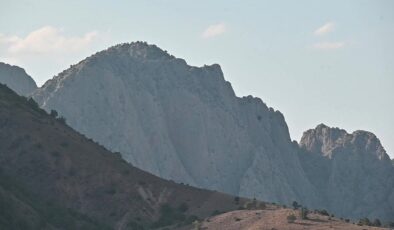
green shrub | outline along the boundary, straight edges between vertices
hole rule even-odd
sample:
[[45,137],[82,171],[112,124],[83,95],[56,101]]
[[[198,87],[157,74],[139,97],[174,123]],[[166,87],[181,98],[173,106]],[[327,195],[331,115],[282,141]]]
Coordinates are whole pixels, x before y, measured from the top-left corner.
[[58,112],[55,110],[51,110],[50,112],[50,116],[54,118],[57,118],[58,116]]
[[301,209],[301,219],[305,220],[309,218],[307,216],[309,212],[307,208],[303,207]]
[[371,224],[370,220],[367,218],[363,218],[359,220],[358,225],[360,226],[365,225],[366,226],[370,226]]
[[287,222],[290,223],[294,223],[295,219],[296,221],[296,216],[293,214],[291,214],[287,216]]
[[185,214],[181,212],[179,208],[177,209],[172,208],[169,204],[163,204],[160,208],[160,216],[158,220],[153,223],[152,227],[155,228],[163,227],[175,224],[176,223],[182,223],[188,221],[186,216]]
[[323,209],[321,210],[316,210],[318,214],[325,216],[330,216],[330,214],[326,211],[328,210]]
[[292,205],[294,210],[298,209],[300,206],[296,201],[293,201]]
[[67,124],[66,121],[66,119],[62,116],[61,116],[56,119],[62,124]]
[[379,219],[375,219],[373,223],[373,226],[380,227],[381,225],[381,223]]
[[211,216],[215,216],[221,214],[222,212],[218,210],[214,210],[211,214]]

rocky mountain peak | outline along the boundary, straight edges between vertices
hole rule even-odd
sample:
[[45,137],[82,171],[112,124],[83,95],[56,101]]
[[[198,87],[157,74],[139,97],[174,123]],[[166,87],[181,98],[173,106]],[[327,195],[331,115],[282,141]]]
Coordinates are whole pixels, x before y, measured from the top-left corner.
[[[235,95],[230,83],[225,80],[220,66],[216,64],[199,67],[190,66],[182,59],[174,57],[156,46],[141,41],[113,46],[91,56],[61,73],[35,92],[33,96],[40,106],[48,111],[55,109],[65,118],[70,126],[111,150],[121,153],[123,158],[137,167],[167,179],[237,195],[286,204],[296,201],[312,208],[328,208],[340,214],[355,217],[374,217],[391,215],[391,205],[381,209],[377,201],[386,200],[391,191],[391,179],[382,179],[382,175],[392,175],[392,165],[379,160],[387,157],[376,136],[360,131],[350,134],[344,130],[320,124],[314,129],[306,131],[300,143],[301,149],[291,140],[283,114],[267,106],[261,99],[250,96],[240,98]],[[361,207],[356,198],[348,199],[356,192],[367,197],[371,190],[360,191],[359,187],[353,185],[360,177],[375,171],[375,179],[370,182],[379,181],[379,194],[369,199],[368,207]],[[342,209],[344,201],[348,201],[346,209]],[[342,179],[344,175],[348,176],[346,184]]]
[[10,88],[20,95],[25,96],[26,96],[30,95],[33,91],[37,89],[37,86],[33,79],[26,73],[24,69],[17,66],[15,66],[0,62],[0,83],[7,85]]
[[329,154],[333,147],[339,144],[347,134],[345,130],[337,128],[331,128],[323,124],[319,124],[316,128],[305,131],[303,135],[299,144],[302,148],[307,150],[310,152],[317,153],[322,152],[326,157],[328,153]]
[[138,42],[125,43],[116,45],[104,51],[104,52],[109,53],[113,53],[117,55],[122,54],[126,54],[133,58],[149,60],[171,59],[175,59],[175,57],[171,55],[166,51],[161,49],[155,45],[151,44],[146,43],[148,42],[136,41]]
[[315,129],[311,129],[306,131],[303,135],[299,144],[301,148],[313,153],[319,153],[327,157],[331,158],[333,153],[336,152],[333,150],[340,148],[350,148],[354,149],[359,153],[371,154],[376,157],[380,160],[388,160],[390,159],[380,142],[378,138],[372,133],[367,131],[359,130],[355,131],[349,135],[345,130],[337,128],[329,127],[323,124],[319,124]]

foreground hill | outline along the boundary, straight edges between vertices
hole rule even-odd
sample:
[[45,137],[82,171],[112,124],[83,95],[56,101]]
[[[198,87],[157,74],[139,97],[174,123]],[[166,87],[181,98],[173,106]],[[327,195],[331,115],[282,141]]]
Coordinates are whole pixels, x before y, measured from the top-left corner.
[[[235,94],[229,82],[225,81],[221,68],[216,64],[210,66],[196,67],[190,66],[182,59],[177,58],[155,46],[140,42],[118,45],[97,53],[66,70],[47,82],[34,93],[34,97],[45,110],[55,109],[64,116],[72,127],[110,149],[121,153],[123,158],[137,167],[162,177],[189,184],[241,196],[285,204],[289,204],[294,200],[311,208],[327,209],[347,218],[382,218],[386,220],[394,220],[392,167],[387,165],[387,155],[381,145],[378,149],[366,148],[368,142],[359,141],[347,142],[346,148],[341,148],[342,156],[353,156],[342,162],[340,157],[329,158],[325,153],[313,154],[314,149],[305,148],[304,141],[299,145],[291,141],[286,123],[282,114],[269,107],[259,99],[251,96],[239,98]],[[327,132],[321,138],[332,139]],[[352,161],[353,158],[364,159],[359,161]],[[382,157],[363,157],[377,155]]]
[[[367,226],[360,226],[349,221],[350,222],[336,218],[322,215],[318,213],[314,213],[308,214],[308,219],[301,219],[300,211],[298,210],[279,208],[275,206],[270,206],[263,210],[239,210],[226,213],[215,216],[194,224],[201,229],[215,229],[238,230],[306,230],[329,230],[333,229],[350,230],[378,230],[384,228]],[[294,222],[289,222],[288,217],[294,215],[296,219]]]
[[0,229],[139,229],[153,228],[175,224],[187,224],[199,218],[205,218],[216,210],[226,211],[238,208],[242,201],[234,202],[234,197],[215,192],[194,188],[164,180],[131,166],[117,154],[112,153],[65,125],[62,119],[57,119],[40,109],[35,102],[19,96],[4,85],[0,86]]
[[37,86],[33,79],[25,72],[25,70],[19,67],[0,62],[0,83],[7,85],[10,88],[16,92],[20,95],[26,96],[30,95],[33,91],[37,89]]

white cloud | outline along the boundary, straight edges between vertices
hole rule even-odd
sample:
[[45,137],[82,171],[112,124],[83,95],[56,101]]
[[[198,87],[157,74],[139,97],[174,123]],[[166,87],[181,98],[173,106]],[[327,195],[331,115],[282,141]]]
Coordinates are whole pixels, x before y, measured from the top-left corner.
[[208,26],[202,34],[202,37],[205,38],[210,38],[218,36],[226,32],[227,29],[225,24],[223,23],[218,23],[220,24],[216,24]]
[[335,24],[332,22],[327,22],[327,23],[318,28],[314,31],[314,34],[318,36],[324,35],[328,33],[333,31],[335,27]]
[[96,31],[89,32],[78,35],[68,35],[61,29],[50,26],[45,26],[33,31],[24,36],[4,34],[0,34],[0,62],[4,62],[22,67],[35,79],[39,86],[49,78],[69,67],[69,65],[74,64],[91,54],[108,46],[109,37],[107,33],[100,33],[100,37]]
[[65,36],[61,30],[50,26],[45,26],[30,33],[25,37],[21,37],[13,35],[9,36],[4,35],[0,34],[0,51],[5,50],[9,55],[32,54],[64,53],[69,53],[73,52],[78,51],[90,45],[92,41],[96,38],[97,34],[95,31],[87,33],[81,36]]
[[345,42],[318,42],[320,43],[316,43],[312,46],[316,49],[325,50],[331,50],[343,48],[345,46]]

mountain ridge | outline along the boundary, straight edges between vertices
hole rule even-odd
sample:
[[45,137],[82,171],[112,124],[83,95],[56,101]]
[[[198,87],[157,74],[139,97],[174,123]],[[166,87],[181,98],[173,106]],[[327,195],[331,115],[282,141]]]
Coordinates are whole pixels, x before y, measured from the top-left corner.
[[[219,65],[196,67],[188,65],[185,60],[176,58],[156,46],[149,45],[143,41],[118,45],[99,52],[72,66],[44,84],[33,96],[46,111],[54,109],[67,118],[68,123],[75,129],[105,146],[113,151],[122,153],[124,159],[136,166],[162,177],[189,184],[242,196],[286,204],[290,204],[295,200],[311,208],[326,208],[338,215],[354,218],[364,217],[392,219],[394,209],[382,201],[392,200],[390,186],[393,180],[390,176],[393,170],[386,163],[387,155],[377,138],[365,132],[353,131],[355,138],[342,129],[332,129],[322,124],[308,131],[313,132],[301,139],[300,144],[292,142],[283,113],[267,106],[259,97],[236,97],[230,83],[226,81]],[[347,151],[349,156],[368,155],[377,155],[374,159],[358,161],[362,167],[355,166],[353,161],[345,161],[346,165],[338,166],[340,162],[338,156],[347,156],[340,152]],[[360,192],[354,190],[363,185],[362,176],[374,178],[367,181],[368,188]],[[376,192],[384,195],[368,196],[368,191],[375,185],[373,181],[377,181]],[[339,183],[341,178],[338,172],[343,173],[347,166],[347,183]],[[334,184],[347,192],[335,195]],[[368,197],[366,204],[356,203],[364,197]],[[349,193],[360,193],[360,197],[351,197]],[[314,133],[323,133],[324,129],[324,135],[311,135]],[[367,168],[372,175],[365,174]],[[375,144],[365,145],[368,141]],[[132,52],[135,48],[139,52]],[[380,157],[383,161],[375,159]]]

